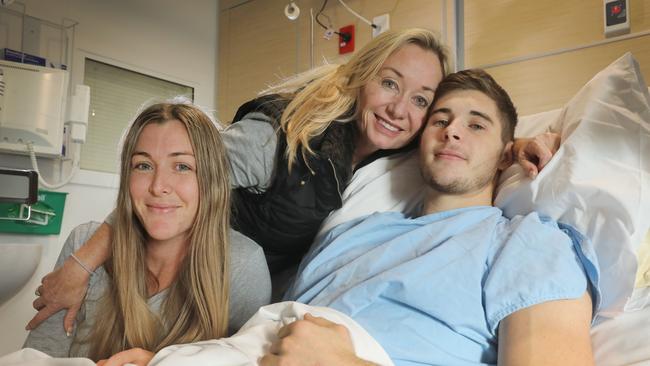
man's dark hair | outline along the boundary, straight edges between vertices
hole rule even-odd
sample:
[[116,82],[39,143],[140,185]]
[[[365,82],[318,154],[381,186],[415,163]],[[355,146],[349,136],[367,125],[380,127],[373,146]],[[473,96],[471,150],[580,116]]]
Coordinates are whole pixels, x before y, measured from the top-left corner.
[[481,69],[469,69],[450,74],[443,79],[436,90],[432,105],[435,105],[439,99],[452,92],[462,90],[475,90],[481,92],[489,97],[495,102],[502,119],[502,141],[505,143],[514,140],[514,132],[517,121],[517,112],[508,94],[488,73]]

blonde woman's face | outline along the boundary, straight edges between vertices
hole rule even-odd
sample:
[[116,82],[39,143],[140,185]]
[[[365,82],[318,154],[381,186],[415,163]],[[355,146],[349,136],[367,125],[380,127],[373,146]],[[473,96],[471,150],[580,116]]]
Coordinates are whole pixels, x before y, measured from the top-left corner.
[[199,198],[199,191],[196,170],[196,161],[189,137],[184,125],[175,119],[161,124],[151,123],[145,126],[138,139],[134,153],[131,159],[131,172],[129,186],[134,211],[148,234],[151,242],[185,241],[197,213]]
[[413,44],[407,44],[387,58],[376,77],[363,87],[360,94],[359,103],[360,116],[356,119],[359,123],[360,137],[357,148],[364,151],[366,155],[381,149],[394,149],[403,147],[407,144],[417,135],[425,120],[428,109],[433,99],[435,90],[443,77],[441,64],[438,57],[432,52]]

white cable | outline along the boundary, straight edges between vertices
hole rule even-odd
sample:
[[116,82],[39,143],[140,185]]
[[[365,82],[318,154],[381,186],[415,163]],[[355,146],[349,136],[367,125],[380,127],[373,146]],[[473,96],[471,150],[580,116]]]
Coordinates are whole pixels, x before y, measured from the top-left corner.
[[347,10],[358,18],[363,21],[369,25],[374,28],[376,28],[376,25],[350,8],[343,0],[338,0],[346,9]]
[[69,183],[73,177],[79,170],[79,164],[78,153],[73,153],[72,169],[69,176],[61,182],[54,184],[49,183],[43,179],[42,175],[39,170],[34,150],[33,145],[30,141],[27,145],[28,150],[30,154],[30,157],[33,169],[37,172],[40,184],[46,188],[51,189],[57,189]]

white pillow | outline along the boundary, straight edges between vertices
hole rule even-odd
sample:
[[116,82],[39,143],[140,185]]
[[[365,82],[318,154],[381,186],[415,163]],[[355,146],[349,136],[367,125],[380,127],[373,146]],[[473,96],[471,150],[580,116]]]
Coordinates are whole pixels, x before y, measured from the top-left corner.
[[[650,224],[650,95],[636,62],[629,52],[595,75],[558,113],[547,113],[546,124],[562,134],[562,145],[552,160],[532,182],[516,164],[502,174],[495,204],[503,209],[506,216],[526,213],[535,210],[563,222],[570,223],[592,240],[599,264],[601,275],[599,286],[602,294],[599,315],[611,318],[625,309],[634,310],[637,306],[629,300],[633,290],[637,266],[636,252]],[[520,136],[526,136],[529,120],[522,118]],[[543,125],[538,116],[531,116],[531,120]]]
[[[516,136],[530,136],[552,129],[562,134],[563,144],[555,157],[533,182],[527,178],[520,167],[516,165],[505,171],[494,202],[509,216],[537,210],[556,219],[573,225],[592,239],[601,271],[600,289],[603,293],[599,315],[612,316],[622,310],[632,292],[636,267],[635,248],[650,225],[650,160],[650,98],[637,64],[630,54],[626,54],[599,73],[578,92],[565,108],[522,118],[516,130]],[[343,207],[331,213],[321,227],[320,235],[342,222],[380,211],[400,211],[413,214],[425,195],[416,154],[411,153],[380,159],[358,170],[343,195]]]
[[327,232],[334,227],[344,222],[377,212],[396,211],[416,215],[420,205],[424,198],[424,183],[419,168],[419,162],[416,151],[380,158],[357,170],[349,184],[341,196],[343,204],[341,208],[330,213],[320,227],[318,236]]

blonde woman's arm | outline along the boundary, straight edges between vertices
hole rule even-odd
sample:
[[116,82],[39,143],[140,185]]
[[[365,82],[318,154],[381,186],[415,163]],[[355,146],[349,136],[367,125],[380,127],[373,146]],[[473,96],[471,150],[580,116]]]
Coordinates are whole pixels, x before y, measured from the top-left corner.
[[548,132],[536,136],[532,138],[519,138],[515,139],[513,150],[516,161],[525,169],[530,178],[535,178],[538,174],[552,158],[559,148],[561,141],[561,137],[558,133]]
[[277,144],[277,136],[273,126],[271,118],[259,112],[245,114],[244,119],[227,127],[221,134],[222,139],[228,153],[228,160],[230,165],[231,183],[231,188],[247,188],[259,192],[265,191],[270,185],[275,163]]
[[[38,312],[30,321],[26,327],[27,331],[34,329],[42,322],[61,310],[68,309],[63,320],[66,333],[72,333],[75,318],[83,301],[91,275],[89,271],[93,271],[104,263],[110,256],[110,246],[111,228],[105,221],[86,242],[73,253],[78,259],[68,256],[60,267],[47,275],[41,280],[42,284],[35,293],[39,297],[33,302],[33,306]],[[110,220],[111,216],[106,220]]]
[[[36,349],[46,353],[51,356],[56,357],[69,357],[69,351],[73,337],[71,337],[72,329],[64,328],[63,323],[64,315],[63,311],[55,311],[51,317],[46,317],[39,321],[40,325],[34,325],[27,338],[23,346]],[[60,270],[64,265],[72,253],[76,250],[96,232],[100,224],[96,222],[89,222],[78,226],[70,233],[63,246],[60,254],[55,265],[55,269]],[[84,295],[88,287],[81,290]],[[51,311],[53,307],[49,307],[46,311]],[[83,302],[83,295],[79,305]],[[45,310],[42,308],[39,315]],[[77,311],[73,312],[76,316]],[[88,281],[86,281],[86,286],[88,285]]]

